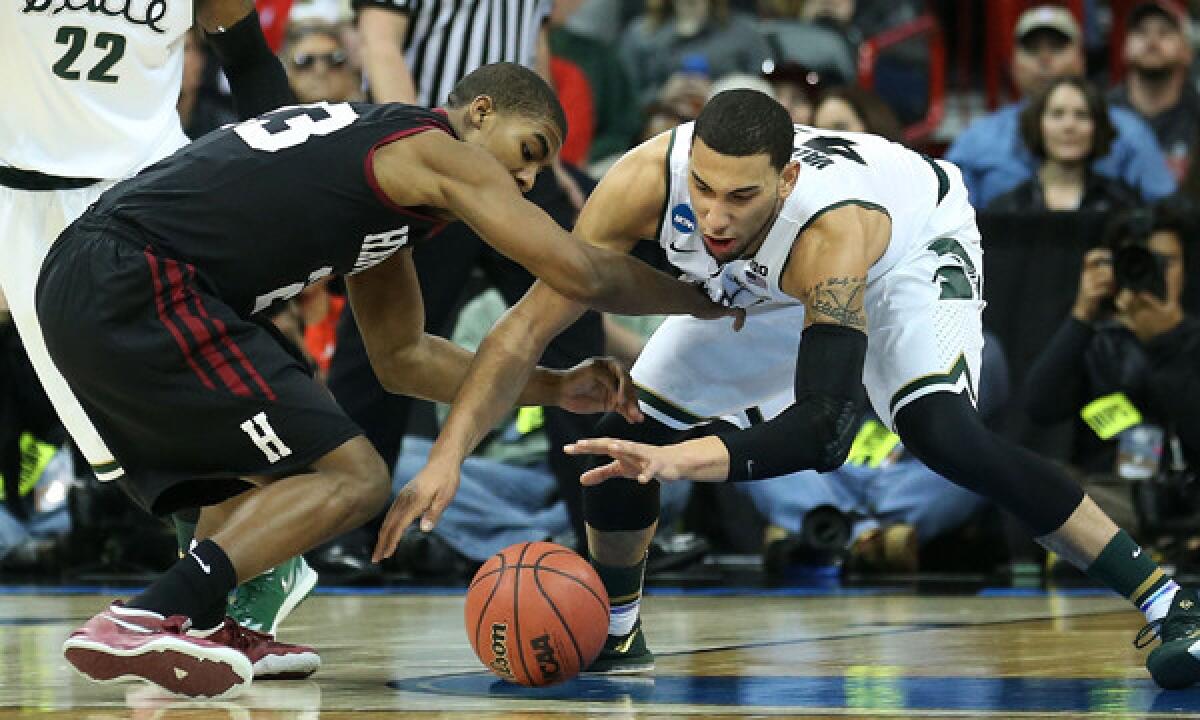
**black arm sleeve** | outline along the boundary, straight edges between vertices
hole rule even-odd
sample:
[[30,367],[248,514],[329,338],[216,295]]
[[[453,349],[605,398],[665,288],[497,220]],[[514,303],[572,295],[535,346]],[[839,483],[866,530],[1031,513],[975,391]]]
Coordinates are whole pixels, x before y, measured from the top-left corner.
[[867,342],[865,332],[839,325],[815,324],[804,330],[798,356],[795,382],[796,402],[772,420],[745,430],[715,433],[726,444],[730,457],[729,481],[746,481],[780,476],[806,469],[813,469],[824,472],[840,467],[848,453],[856,431],[864,397],[862,378]]
[[205,35],[221,63],[230,84],[235,109],[239,118],[243,120],[286,105],[295,104],[296,100],[280,60],[272,53],[265,40],[256,10],[224,31]]
[[1026,397],[1026,409],[1031,419],[1040,424],[1050,424],[1071,418],[1084,403],[1086,377],[1083,360],[1086,349],[1094,334],[1093,328],[1069,315],[1048,344],[1036,358],[1025,381]]

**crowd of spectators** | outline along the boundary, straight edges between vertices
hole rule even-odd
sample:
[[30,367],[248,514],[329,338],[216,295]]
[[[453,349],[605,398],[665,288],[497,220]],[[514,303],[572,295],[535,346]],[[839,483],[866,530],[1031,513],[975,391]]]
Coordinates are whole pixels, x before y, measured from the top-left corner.
[[[1193,16],[1176,0],[1138,2],[1124,19],[1125,36],[1107,39],[1120,50],[1115,84],[1105,67],[1088,67],[1082,20],[1058,4],[1031,5],[1015,23],[1009,70],[1017,101],[960,121],[961,130],[915,149],[948,158],[961,168],[973,204],[981,214],[1024,214],[1030,224],[1046,213],[1100,215],[1108,231],[1078,258],[1077,298],[1030,368],[1008,366],[1001,337],[989,336],[983,393],[990,419],[1021,412],[1036,426],[1067,423],[1074,434],[1060,456],[1086,476],[1122,477],[1142,533],[1161,533],[1184,560],[1200,558],[1200,502],[1191,486],[1200,456],[1200,327],[1187,311],[1185,256],[1195,234],[1200,170],[1192,161],[1200,134],[1200,95],[1193,67]],[[633,145],[694,117],[713,94],[732,87],[754,87],[775,96],[798,122],[836,131],[873,133],[903,144],[914,113],[911,101],[858,84],[862,43],[940,6],[915,0],[553,0],[546,0],[536,63],[560,93],[571,125],[558,165],[539,178],[531,197],[569,227],[595,179]],[[924,549],[934,538],[961,530],[989,512],[986,503],[921,466],[877,420],[867,415],[846,468],[821,476],[811,473],[757,483],[739,493],[696,493],[674,483],[649,566],[653,572],[694,562],[713,546],[761,551],[772,573],[804,563],[862,571],[913,571],[929,562]],[[509,542],[551,537],[572,545],[582,543],[577,497],[568,488],[579,467],[565,464],[553,446],[580,429],[538,408],[522,408],[498,428],[464,471],[462,490],[433,537],[411,532],[390,568],[418,574],[463,573]],[[0,305],[0,498],[0,569],[61,569],[53,562],[77,512],[69,496],[95,486],[75,481],[69,446],[47,410]],[[296,0],[277,49],[299,102],[420,101],[428,82],[403,63],[415,2]],[[463,249],[466,237],[452,246],[454,272],[439,276],[455,286],[432,299],[431,324],[470,347],[529,282],[497,258]],[[274,319],[283,334],[305,352],[317,376],[327,378],[340,353],[350,375],[371,372],[345,359],[356,350],[345,299],[335,281],[310,286]],[[195,31],[189,34],[178,113],[191,139],[234,120],[223,80]],[[418,470],[440,417],[429,405],[377,404],[369,420],[394,466],[397,491]],[[326,573],[350,582],[378,577],[365,560],[367,541],[358,536],[318,550],[310,560]],[[593,317],[580,332],[631,365],[648,331],[622,319]],[[893,57],[899,75],[928,83],[930,55],[918,49]],[[755,517],[738,530],[704,519],[718,503],[730,517]],[[347,381],[335,365],[331,386],[336,396]],[[1105,410],[1127,421],[1105,424]]]

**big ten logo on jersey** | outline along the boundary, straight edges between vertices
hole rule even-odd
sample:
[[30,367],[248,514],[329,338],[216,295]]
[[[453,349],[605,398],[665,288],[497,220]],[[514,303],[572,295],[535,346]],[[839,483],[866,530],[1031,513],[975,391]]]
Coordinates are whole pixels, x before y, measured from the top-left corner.
[[409,240],[409,225],[397,229],[366,236],[357,259],[351,271],[347,274],[352,275],[367,269],[381,262],[389,257],[400,248],[406,246]]
[[270,425],[265,412],[260,412],[240,424],[240,428],[249,436],[251,440],[265,455],[269,463],[273,464],[293,453],[281,439]]
[[159,33],[166,33],[167,29],[163,25],[168,12],[168,0],[24,0],[23,14],[42,13],[51,16],[56,16],[65,11],[99,14],[104,16],[120,18],[134,25],[144,26]]
[[251,314],[259,313],[276,303],[286,301],[297,295],[306,287],[331,274],[333,270],[333,266],[325,266],[311,272],[305,281],[300,281],[289,284],[267,293],[257,296]]

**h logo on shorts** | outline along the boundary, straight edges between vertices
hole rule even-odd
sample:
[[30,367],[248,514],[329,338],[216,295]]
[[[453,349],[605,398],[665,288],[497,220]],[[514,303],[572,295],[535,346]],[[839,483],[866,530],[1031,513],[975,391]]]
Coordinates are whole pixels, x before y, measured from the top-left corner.
[[282,441],[271,427],[264,412],[260,412],[251,419],[241,423],[240,427],[263,452],[270,463],[274,463],[285,457],[290,455],[292,451]]

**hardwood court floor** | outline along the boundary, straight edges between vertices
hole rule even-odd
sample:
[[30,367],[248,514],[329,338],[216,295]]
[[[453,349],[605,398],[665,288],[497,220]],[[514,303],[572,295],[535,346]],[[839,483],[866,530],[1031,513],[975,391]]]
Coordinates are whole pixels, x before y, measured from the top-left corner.
[[47,595],[16,589],[0,595],[0,720],[27,720],[48,714],[91,720],[178,718],[182,720],[372,720],[410,716],[434,718],[616,718],[796,716],[815,717],[1095,717],[1200,716],[1200,691],[1158,692],[1143,668],[1144,653],[1129,644],[1142,622],[1120,599],[1089,591],[1060,594],[995,592],[956,596],[923,596],[863,588],[815,595],[808,592],[716,589],[699,594],[662,588],[645,603],[646,632],[659,659],[654,678],[582,679],[544,690],[527,690],[496,681],[475,659],[462,632],[462,600],[457,591],[317,595],[300,607],[284,626],[283,638],[316,645],[325,664],[311,681],[259,682],[239,699],[207,703],[182,703],[141,684],[94,685],[77,676],[60,656],[60,644],[69,631],[101,607],[111,595]]

